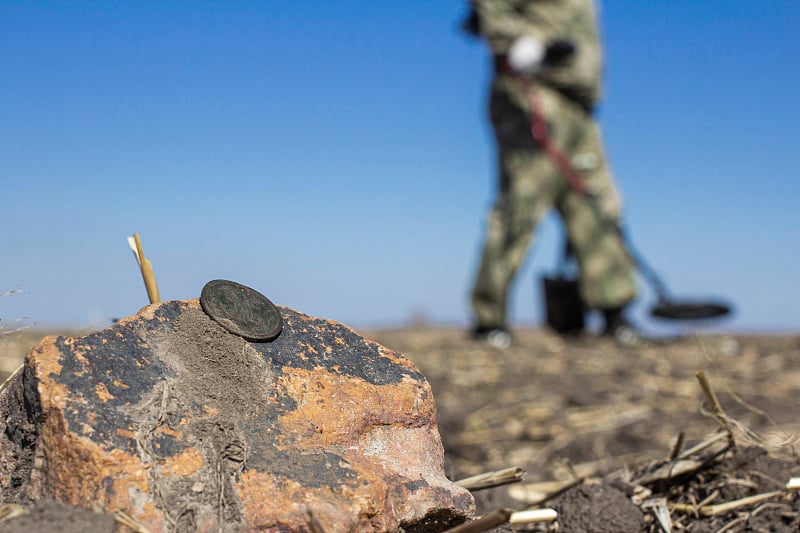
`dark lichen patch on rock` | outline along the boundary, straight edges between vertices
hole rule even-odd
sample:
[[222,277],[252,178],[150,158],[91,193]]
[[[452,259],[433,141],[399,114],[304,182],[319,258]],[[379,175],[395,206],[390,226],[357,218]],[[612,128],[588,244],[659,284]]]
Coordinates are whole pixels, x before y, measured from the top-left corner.
[[319,488],[326,487],[339,490],[343,487],[357,483],[358,476],[356,472],[349,468],[346,461],[338,454],[323,451],[315,453],[303,453],[292,449],[288,449],[270,456],[271,463],[262,463],[261,465],[274,476],[299,483],[307,487]]
[[[60,374],[51,373],[49,377],[72,392],[67,399],[66,420],[71,431],[84,433],[87,425],[93,429],[89,437],[111,449],[121,449],[131,453],[136,450],[136,441],[128,435],[136,430],[136,425],[125,408],[136,405],[153,390],[154,386],[171,373],[157,356],[147,338],[139,334],[140,327],[133,324],[118,324],[109,328],[78,339],[57,338],[55,346],[59,353]],[[87,402],[107,404],[92,420],[86,419],[84,406]]]
[[[360,378],[374,385],[387,385],[400,382],[405,377],[415,380],[425,381],[424,376],[412,366],[401,365],[384,354],[385,348],[360,336],[347,326],[336,322],[311,317],[288,308],[279,306],[285,324],[284,330],[278,338],[271,342],[252,344],[266,359],[274,361],[275,365],[312,370],[319,368],[353,377]],[[302,357],[297,356],[299,350],[303,353]]]

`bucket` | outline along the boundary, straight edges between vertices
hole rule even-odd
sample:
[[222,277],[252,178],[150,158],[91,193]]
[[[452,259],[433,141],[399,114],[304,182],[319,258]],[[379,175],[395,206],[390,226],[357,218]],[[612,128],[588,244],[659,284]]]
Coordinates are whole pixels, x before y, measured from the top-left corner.
[[573,279],[562,276],[554,277],[542,276],[541,280],[542,284],[546,316],[546,322],[549,327],[556,332],[563,335],[576,335],[581,333],[585,325],[585,316],[586,307],[580,295],[577,279]]

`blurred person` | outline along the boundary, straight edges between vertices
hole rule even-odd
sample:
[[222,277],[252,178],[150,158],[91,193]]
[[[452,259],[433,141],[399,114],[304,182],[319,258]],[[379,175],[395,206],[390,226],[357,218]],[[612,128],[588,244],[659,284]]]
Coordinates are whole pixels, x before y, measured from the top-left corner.
[[578,289],[587,309],[600,311],[604,319],[603,333],[612,336],[625,345],[641,344],[644,339],[626,317],[625,308],[636,298],[635,265],[626,251],[618,225],[622,205],[604,156],[599,128],[592,115],[601,93],[602,56],[596,9],[593,0],[470,0],[471,12],[464,29],[485,40],[494,58],[494,74],[491,86],[489,113],[496,140],[499,179],[497,196],[489,214],[482,254],[471,296],[471,307],[474,318],[473,337],[500,348],[511,344],[507,313],[509,289],[526,255],[538,222],[550,208],[556,208],[562,220],[579,272]]

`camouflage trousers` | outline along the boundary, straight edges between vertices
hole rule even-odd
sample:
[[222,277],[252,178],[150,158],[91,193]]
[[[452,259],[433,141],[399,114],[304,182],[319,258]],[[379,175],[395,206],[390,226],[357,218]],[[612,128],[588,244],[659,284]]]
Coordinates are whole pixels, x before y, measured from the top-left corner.
[[499,179],[498,195],[489,216],[481,260],[473,290],[471,304],[477,325],[488,327],[505,327],[507,322],[507,302],[510,285],[524,260],[538,222],[549,209],[555,208],[562,219],[578,264],[581,294],[588,307],[595,309],[611,309],[624,306],[636,296],[634,266],[615,227],[620,215],[620,200],[605,161],[598,125],[586,111],[556,91],[541,85],[535,88],[542,114],[546,117],[550,139],[568,158],[594,197],[604,218],[615,223],[603,222],[587,199],[572,191],[547,154],[543,153],[530,134],[530,116],[525,96],[511,77],[499,76],[493,86],[490,110],[498,147]]

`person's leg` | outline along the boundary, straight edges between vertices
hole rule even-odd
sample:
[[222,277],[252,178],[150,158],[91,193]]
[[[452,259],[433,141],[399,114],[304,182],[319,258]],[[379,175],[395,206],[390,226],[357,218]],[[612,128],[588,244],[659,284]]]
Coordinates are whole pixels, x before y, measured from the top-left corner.
[[477,330],[507,329],[508,292],[517,272],[524,261],[532,239],[533,230],[542,216],[552,204],[552,197],[544,190],[532,186],[534,182],[541,181],[542,174],[552,174],[538,152],[511,150],[501,150],[500,160],[501,190],[489,216],[481,259],[473,289],[471,302]]
[[611,334],[618,328],[628,324],[624,316],[624,308],[636,297],[635,266],[627,252],[618,228],[620,213],[620,199],[606,163],[601,143],[599,129],[589,116],[585,116],[582,135],[571,151],[571,162],[583,178],[592,196],[591,200],[571,192],[564,195],[557,204],[563,218],[579,264],[581,293],[588,307],[602,311],[606,320],[606,331]]
[[[498,196],[489,216],[482,255],[472,293],[471,305],[475,321],[476,332],[480,333],[495,329],[505,330],[507,326],[508,293],[516,273],[524,261],[531,242],[533,231],[543,214],[552,206],[554,198],[563,185],[550,160],[542,152],[530,136],[528,115],[511,100],[506,92],[496,91],[493,95],[491,111],[498,144],[499,182]],[[548,103],[553,96],[548,95],[545,99]]]

